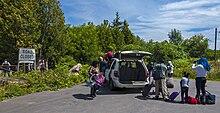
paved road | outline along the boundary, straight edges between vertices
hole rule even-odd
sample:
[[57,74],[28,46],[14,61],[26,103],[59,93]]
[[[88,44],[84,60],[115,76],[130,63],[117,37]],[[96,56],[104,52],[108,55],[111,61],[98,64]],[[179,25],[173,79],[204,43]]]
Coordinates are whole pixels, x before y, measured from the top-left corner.
[[[137,89],[122,89],[119,91],[110,91],[105,87],[100,89],[96,98],[92,100],[89,97],[89,88],[84,85],[86,84],[77,85],[71,88],[63,89],[56,91],[47,91],[45,92],[32,94],[15,98],[0,102],[0,113],[219,113],[220,109],[220,82],[212,82],[208,81],[207,88],[212,93],[216,94],[217,98],[217,103],[214,105],[197,105],[181,104],[177,102],[180,101],[180,95],[176,98],[176,102],[173,103],[169,102],[165,102],[161,100],[157,100],[149,99],[142,97],[140,91]],[[190,85],[189,96],[195,96],[195,92],[194,81],[190,80]],[[179,80],[175,80],[176,85],[174,89],[169,89],[170,92],[179,90]],[[151,98],[155,96],[151,95]]]

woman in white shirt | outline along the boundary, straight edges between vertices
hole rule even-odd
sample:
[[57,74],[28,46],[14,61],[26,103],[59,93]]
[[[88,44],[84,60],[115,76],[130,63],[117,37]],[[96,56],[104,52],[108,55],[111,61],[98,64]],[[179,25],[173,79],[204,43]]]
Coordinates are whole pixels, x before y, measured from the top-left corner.
[[174,67],[171,61],[168,61],[167,70],[169,78],[170,77],[172,77],[173,73],[173,69]]
[[[208,62],[206,58],[201,58],[200,60],[194,61],[194,64],[192,66],[192,70],[196,70],[196,96],[197,100],[200,100],[200,89],[202,92],[202,104],[205,104],[205,99],[206,89],[205,91],[206,77],[207,73],[210,69],[210,64],[209,66]],[[196,67],[196,63],[198,64]]]

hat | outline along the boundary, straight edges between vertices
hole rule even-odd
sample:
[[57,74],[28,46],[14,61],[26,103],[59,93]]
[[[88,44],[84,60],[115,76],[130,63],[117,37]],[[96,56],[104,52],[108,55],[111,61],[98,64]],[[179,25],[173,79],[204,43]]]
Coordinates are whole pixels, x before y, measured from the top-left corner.
[[172,64],[172,62],[170,61],[168,61],[168,64]]

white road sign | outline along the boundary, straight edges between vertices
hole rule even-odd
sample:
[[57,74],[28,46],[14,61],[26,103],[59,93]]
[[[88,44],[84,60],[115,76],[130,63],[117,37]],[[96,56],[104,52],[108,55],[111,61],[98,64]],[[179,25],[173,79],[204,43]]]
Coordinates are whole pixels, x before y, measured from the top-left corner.
[[19,51],[19,61],[32,61],[36,60],[36,58],[35,49],[25,48],[20,48]]

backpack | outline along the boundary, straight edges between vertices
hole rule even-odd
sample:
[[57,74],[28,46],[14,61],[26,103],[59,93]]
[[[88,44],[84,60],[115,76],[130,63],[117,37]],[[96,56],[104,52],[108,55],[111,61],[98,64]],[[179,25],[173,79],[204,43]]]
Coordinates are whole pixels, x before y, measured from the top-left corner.
[[161,65],[162,64],[158,65],[157,64],[156,69],[154,73],[154,80],[164,79],[163,72]]

